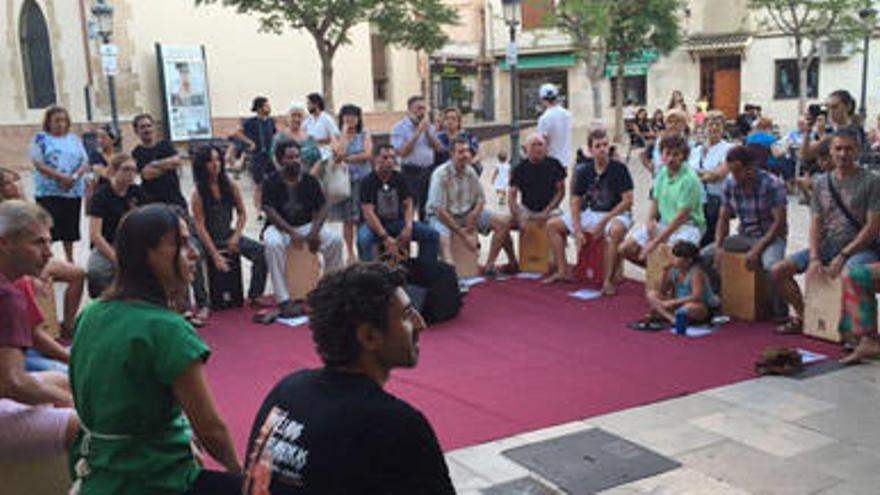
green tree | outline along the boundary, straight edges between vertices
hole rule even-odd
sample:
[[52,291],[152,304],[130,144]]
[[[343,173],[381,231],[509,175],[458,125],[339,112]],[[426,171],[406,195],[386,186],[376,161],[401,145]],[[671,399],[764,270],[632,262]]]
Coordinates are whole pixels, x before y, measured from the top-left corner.
[[546,24],[550,27],[554,27],[570,37],[576,58],[584,62],[588,79],[590,83],[593,111],[593,116],[597,119],[603,118],[603,107],[601,83],[605,76],[605,66],[607,54],[606,39],[609,33],[611,6],[614,0],[559,0],[555,7],[546,20]]
[[684,17],[684,5],[682,0],[617,0],[611,3],[609,32],[605,42],[609,53],[614,53],[616,61],[615,108],[615,139],[619,141],[624,127],[622,115],[623,105],[623,88],[625,64],[629,60],[648,50],[655,50],[661,54],[667,54],[681,44],[682,36],[681,22]]
[[798,108],[800,113],[805,112],[807,93],[807,70],[811,62],[820,55],[821,42],[831,39],[843,41],[851,41],[863,35],[862,27],[858,20],[858,10],[866,5],[866,0],[750,0],[749,9],[765,15],[758,21],[763,27],[777,30],[792,39],[795,50],[795,56],[799,78],[799,95]]
[[213,4],[217,3],[234,8],[240,13],[259,16],[262,30],[280,34],[285,27],[306,31],[313,37],[321,62],[322,91],[329,109],[333,107],[333,58],[341,46],[351,43],[350,32],[356,25],[366,22],[375,25],[384,41],[389,44],[401,46],[415,50],[434,51],[442,47],[448,39],[443,30],[443,26],[457,23],[458,17],[455,11],[438,0],[195,0],[196,5]]

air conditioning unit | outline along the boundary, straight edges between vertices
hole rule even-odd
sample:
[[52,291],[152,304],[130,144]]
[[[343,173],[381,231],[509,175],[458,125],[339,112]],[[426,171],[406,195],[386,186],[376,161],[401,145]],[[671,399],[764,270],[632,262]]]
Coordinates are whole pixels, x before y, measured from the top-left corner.
[[852,48],[842,40],[834,39],[830,39],[822,42],[820,53],[823,59],[830,60],[841,60],[849,58],[852,53]]

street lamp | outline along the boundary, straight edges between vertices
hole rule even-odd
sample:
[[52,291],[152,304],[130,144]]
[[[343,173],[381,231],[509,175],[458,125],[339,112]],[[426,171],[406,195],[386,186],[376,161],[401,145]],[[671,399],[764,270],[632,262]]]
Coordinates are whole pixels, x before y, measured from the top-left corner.
[[863,53],[863,63],[861,91],[859,112],[861,117],[862,125],[865,125],[867,113],[866,105],[867,79],[869,56],[869,48],[870,40],[874,27],[874,23],[878,10],[872,7],[867,7],[859,10],[859,17],[863,22],[865,30]]
[[97,0],[91,10],[95,23],[96,33],[101,39],[100,51],[102,64],[102,70],[107,78],[111,111],[112,126],[119,143],[121,144],[118,117],[115,84],[115,77],[117,70],[117,47],[110,42],[113,32],[113,22],[114,8],[103,0]]
[[509,70],[511,99],[510,108],[511,125],[510,126],[510,140],[511,146],[510,155],[511,165],[515,166],[519,161],[520,154],[519,145],[519,124],[517,98],[517,56],[516,33],[517,27],[520,23],[521,15],[521,0],[502,0],[503,14],[505,22],[509,29],[509,43],[507,49],[507,62]]

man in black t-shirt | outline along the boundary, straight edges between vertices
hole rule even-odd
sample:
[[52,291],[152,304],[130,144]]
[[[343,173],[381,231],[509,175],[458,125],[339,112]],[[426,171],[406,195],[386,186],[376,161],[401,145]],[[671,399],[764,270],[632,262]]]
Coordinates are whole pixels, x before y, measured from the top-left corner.
[[[560,214],[558,208],[564,195],[564,182],[567,172],[561,163],[553,157],[548,156],[546,142],[542,135],[533,132],[526,140],[525,145],[527,156],[512,172],[508,196],[511,215],[513,224],[522,226],[524,222],[531,220],[545,221]],[[520,192],[522,196],[521,205],[519,200]]]
[[272,172],[273,166],[271,158],[272,143],[276,132],[276,125],[274,120],[271,116],[271,108],[268,98],[262,96],[258,96],[253,99],[251,110],[256,115],[243,121],[241,128],[236,131],[235,136],[248,146],[250,160],[249,164],[254,184],[254,205],[259,208],[262,201],[262,193],[261,188],[264,178]]
[[425,223],[414,221],[414,212],[413,199],[402,174],[396,170],[396,153],[394,147],[388,144],[377,146],[374,158],[374,171],[363,179],[360,189],[360,202],[364,220],[358,230],[358,256],[363,261],[373,261],[373,247],[381,241],[384,245],[386,253],[396,253],[399,248],[407,248],[412,238],[418,243],[419,258],[424,261],[436,261],[438,248],[438,232]]
[[620,263],[618,248],[632,225],[633,183],[630,173],[625,165],[609,157],[609,140],[605,130],[593,130],[587,138],[592,159],[580,154],[571,184],[570,209],[562,218],[553,218],[548,224],[551,246],[557,262],[557,272],[544,281],[550,283],[568,279],[568,267],[565,261],[565,243],[567,234],[573,234],[576,241],[576,253],[580,253],[586,239],[585,233],[589,233],[595,243],[604,237],[603,295],[613,295],[616,291],[615,285],[621,280],[616,276]]
[[297,316],[302,313],[301,308],[291,300],[287,287],[287,251],[291,243],[306,243],[311,252],[320,251],[323,255],[325,273],[342,267],[342,253],[343,241],[339,234],[324,228],[328,207],[319,182],[312,176],[303,172],[299,145],[292,141],[279,144],[275,150],[275,158],[282,169],[266,178],[263,185],[262,207],[269,222],[263,234],[266,258],[281,316],[286,317]]
[[418,410],[383,390],[393,368],[417,366],[419,354],[419,335],[426,325],[404,290],[405,279],[402,273],[378,263],[359,263],[324,277],[309,296],[310,328],[325,368],[298,371],[282,379],[266,397],[255,418],[248,443],[244,490],[247,495],[280,495],[311,494],[334,495],[446,495],[455,493],[444,458],[431,425]]
[[142,143],[131,150],[142,179],[142,186],[149,202],[154,203],[166,203],[180,206],[183,210],[187,212],[187,204],[181,192],[179,176],[179,169],[183,163],[173,145],[168,140],[157,140],[155,132],[155,122],[152,116],[148,114],[142,114],[135,117],[133,121],[133,128]]

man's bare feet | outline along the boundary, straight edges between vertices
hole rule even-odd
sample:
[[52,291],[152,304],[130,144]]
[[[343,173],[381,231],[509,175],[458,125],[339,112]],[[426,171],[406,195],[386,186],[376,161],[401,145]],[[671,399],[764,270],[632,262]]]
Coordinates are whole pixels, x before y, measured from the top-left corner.
[[851,354],[840,360],[840,363],[845,364],[856,364],[860,362],[864,359],[870,359],[880,357],[880,340],[863,336],[859,344]]
[[604,282],[601,292],[603,296],[612,297],[616,295],[616,285],[611,282]]
[[548,276],[543,281],[542,279],[542,284],[548,285],[556,283],[569,283],[573,282],[572,278],[568,274],[558,272]]

